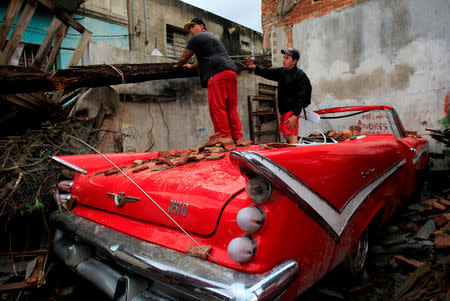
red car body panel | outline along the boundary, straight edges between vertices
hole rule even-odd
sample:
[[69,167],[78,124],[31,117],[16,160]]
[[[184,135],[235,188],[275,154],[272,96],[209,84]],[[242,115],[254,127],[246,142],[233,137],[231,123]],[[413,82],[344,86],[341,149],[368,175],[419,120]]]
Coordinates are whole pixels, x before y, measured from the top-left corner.
[[[171,200],[188,204],[189,219],[180,214],[170,214],[186,231],[203,236],[211,235],[215,228],[222,209],[231,196],[244,188],[245,182],[239,171],[231,166],[228,160],[219,160],[217,161],[201,161],[183,165],[166,170],[156,171],[150,169],[134,172],[131,164],[122,168],[134,181],[140,183],[141,188],[161,206],[164,210],[168,210]],[[131,182],[120,173],[106,175],[97,169],[96,173],[75,178],[72,194],[76,196],[78,204],[95,208],[131,218],[169,227],[174,227],[173,222],[161,213],[160,209],[149,199]],[[121,208],[116,206],[114,200],[106,193],[119,193],[126,192],[126,196],[138,197],[140,201],[127,203]],[[74,164],[81,157],[65,157],[65,160]],[[155,166],[154,161],[142,164],[146,166]],[[159,153],[153,153],[149,158],[155,158]],[[177,211],[183,208],[173,208]]]
[[[237,149],[235,154],[216,161],[201,161],[156,171],[150,168],[133,173],[135,160],[147,160],[157,157],[158,153],[112,154],[105,155],[118,166],[150,196],[152,201],[128,179],[120,173],[108,175],[111,165],[99,155],[63,156],[64,160],[88,171],[88,175],[76,174],[71,194],[77,201],[72,213],[129,235],[183,253],[196,244],[179,229],[167,215],[173,218],[200,245],[212,246],[211,256],[218,264],[247,273],[264,273],[285,260],[294,259],[301,267],[301,274],[289,288],[285,296],[285,300],[290,300],[304,291],[337,265],[347,256],[365,228],[379,215],[379,223],[387,220],[403,202],[410,197],[419,180],[416,172],[426,167],[428,142],[424,139],[413,137],[395,137],[391,134],[375,134],[341,142],[263,150],[258,146]],[[285,175],[287,180],[291,175],[296,179],[294,193],[299,197],[295,200],[280,186],[275,185],[270,199],[259,205],[265,213],[265,221],[262,227],[252,235],[257,245],[257,252],[249,263],[240,263],[231,259],[227,252],[227,246],[232,239],[247,234],[236,224],[236,216],[240,209],[255,204],[244,190],[248,177],[239,168],[240,164],[247,164],[246,154],[250,154],[263,164],[270,164],[283,168],[275,176]],[[385,106],[349,107],[315,111],[321,114],[377,110],[393,110]],[[134,202],[127,202],[120,208],[108,193],[121,194],[140,199]],[[400,133],[404,134],[404,130],[395,113]],[[154,167],[155,162],[149,161],[143,164]],[[179,208],[172,208],[174,200]]]

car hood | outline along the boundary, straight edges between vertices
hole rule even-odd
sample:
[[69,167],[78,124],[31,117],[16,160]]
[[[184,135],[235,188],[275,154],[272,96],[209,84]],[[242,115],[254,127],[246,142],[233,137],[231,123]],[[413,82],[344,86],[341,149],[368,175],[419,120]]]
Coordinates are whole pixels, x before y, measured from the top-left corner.
[[245,186],[245,181],[238,169],[232,166],[228,153],[221,158],[216,160],[205,160],[172,167],[159,167],[154,161],[146,162],[137,165],[122,166],[122,170],[127,174],[128,178],[115,169],[105,169],[101,171],[90,171],[87,175],[78,174],[74,179],[74,184],[71,191],[72,196],[80,206],[86,206],[106,211],[141,221],[163,225],[169,227],[176,227],[175,220],[184,230],[201,235],[209,235],[214,232],[222,210],[228,201],[236,194],[242,191]]

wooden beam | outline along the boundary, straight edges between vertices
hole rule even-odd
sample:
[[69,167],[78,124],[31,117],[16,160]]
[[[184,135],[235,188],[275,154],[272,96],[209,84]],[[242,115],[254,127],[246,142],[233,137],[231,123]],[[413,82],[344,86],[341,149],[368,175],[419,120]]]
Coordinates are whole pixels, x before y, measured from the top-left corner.
[[49,27],[46,35],[36,55],[32,64],[32,67],[41,68],[43,63],[51,48],[56,35],[60,27],[63,23],[59,18],[55,16],[52,21]]
[[38,107],[42,107],[48,105],[52,105],[53,103],[50,98],[49,98],[44,95],[36,93],[17,93],[16,96]]
[[0,57],[0,65],[6,65],[9,61],[13,54],[14,54],[15,50],[20,42],[25,31],[37,7],[38,3],[33,0],[28,0],[28,1],[20,16],[16,26],[3,52]]
[[3,43],[4,44],[10,31],[19,11],[23,4],[23,0],[11,0],[8,5],[7,9],[3,18],[4,23],[0,28],[0,51],[3,47]]
[[85,30],[82,34],[81,38],[77,46],[71,59],[68,64],[67,68],[77,65],[81,59],[84,52],[89,42],[92,35],[92,32]]
[[[83,87],[97,87],[113,85],[124,83],[133,83],[166,79],[194,77],[198,77],[198,71],[190,69],[176,68],[173,67],[174,63],[155,63],[153,64],[128,64],[106,65],[80,66],[59,70],[53,73],[45,73],[37,69],[27,68],[23,68],[12,66],[0,66],[0,94],[20,93],[64,90],[72,90]],[[238,70],[246,70],[245,64],[245,60],[234,60]],[[270,61],[261,59],[257,59],[254,63],[264,66],[271,66]]]
[[65,11],[57,8],[55,4],[50,0],[36,0],[38,1],[43,5],[47,7],[52,13],[56,15],[64,22],[71,26],[81,34],[85,32],[86,30],[82,25],[75,20]]
[[[80,40],[73,54],[71,59],[68,64],[67,68],[71,67],[72,66],[76,66],[81,59],[85,49],[87,46],[89,42],[92,35],[92,32],[85,30],[82,35]],[[52,100],[57,104],[62,97],[64,93],[64,90],[59,90],[53,95]]]
[[54,64],[59,53],[61,45],[68,32],[69,28],[69,27],[66,23],[62,23],[56,35],[56,37],[52,48],[49,55],[47,64],[45,66],[43,71],[48,73]]
[[0,96],[0,97],[5,99],[27,109],[35,111],[39,111],[38,107],[16,96],[17,95],[4,95]]
[[12,66],[0,66],[0,94],[23,93],[31,92],[50,91],[54,91],[56,90],[49,74],[33,68],[27,68]]
[[0,285],[0,291],[4,291],[22,289],[34,286],[32,284],[26,283],[28,282],[24,280],[20,282],[4,284]]

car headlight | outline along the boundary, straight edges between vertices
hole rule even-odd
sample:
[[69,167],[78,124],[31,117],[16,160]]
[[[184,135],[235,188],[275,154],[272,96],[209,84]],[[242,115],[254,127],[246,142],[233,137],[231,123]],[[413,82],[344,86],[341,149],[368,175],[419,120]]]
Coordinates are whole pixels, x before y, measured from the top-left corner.
[[256,247],[256,242],[253,237],[249,235],[246,235],[235,238],[229,243],[228,248],[228,253],[231,258],[236,261],[241,263],[245,263],[250,261],[256,253],[257,245]]
[[246,185],[245,190],[252,200],[257,203],[261,203],[265,201],[271,196],[272,192],[272,187],[269,181],[262,177],[258,176],[249,180]]
[[253,233],[257,231],[261,228],[264,223],[265,219],[265,214],[262,208],[258,206],[252,206],[246,207],[241,209],[238,213],[236,219],[237,225],[238,223],[239,228],[248,233]]

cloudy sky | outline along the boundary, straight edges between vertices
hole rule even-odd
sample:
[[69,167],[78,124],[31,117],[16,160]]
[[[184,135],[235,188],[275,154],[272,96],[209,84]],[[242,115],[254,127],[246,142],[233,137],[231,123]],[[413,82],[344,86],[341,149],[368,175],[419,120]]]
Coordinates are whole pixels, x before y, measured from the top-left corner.
[[261,0],[180,0],[182,1],[211,12],[215,14],[260,32],[262,32],[261,21]]

